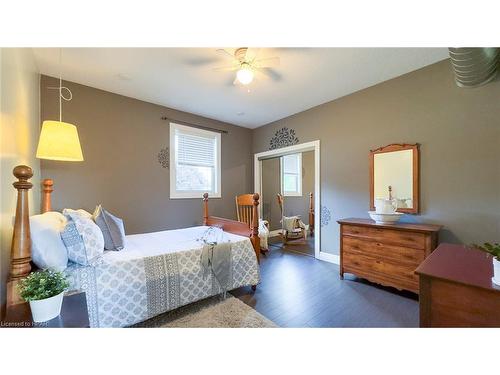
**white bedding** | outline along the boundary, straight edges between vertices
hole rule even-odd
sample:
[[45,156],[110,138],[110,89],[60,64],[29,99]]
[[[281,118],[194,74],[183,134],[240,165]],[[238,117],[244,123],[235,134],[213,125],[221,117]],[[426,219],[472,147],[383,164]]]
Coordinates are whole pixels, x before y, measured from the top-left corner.
[[[105,257],[111,261],[118,260],[122,260],[139,258],[147,256],[154,256],[178,252],[202,247],[203,243],[198,240],[209,227],[205,226],[199,226],[187,228],[140,234],[128,235],[125,238],[125,248],[120,251],[105,251]],[[224,232],[224,242],[228,241],[235,242],[248,240],[248,238],[230,233]]]
[[[86,292],[90,323],[91,327],[121,327],[131,325],[176,308],[222,292],[213,275],[204,276],[201,262],[202,242],[198,240],[209,227],[200,226],[190,228],[126,236],[125,248],[120,251],[105,251],[100,262],[92,266],[70,265],[66,270],[73,290],[81,290]],[[258,284],[260,277],[257,259],[249,238],[224,232],[225,240],[231,241],[230,289]]]

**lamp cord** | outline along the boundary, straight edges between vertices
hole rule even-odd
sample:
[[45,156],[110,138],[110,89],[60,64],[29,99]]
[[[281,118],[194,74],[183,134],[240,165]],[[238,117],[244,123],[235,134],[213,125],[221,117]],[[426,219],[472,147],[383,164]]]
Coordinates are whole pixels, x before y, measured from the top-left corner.
[[59,48],[59,121],[62,122],[62,48]]
[[[59,95],[59,121],[62,122],[62,100],[69,101],[73,100],[72,99],[72,93],[70,89],[66,87],[62,86],[62,48],[60,48],[59,51],[59,89],[58,87]],[[67,90],[68,96],[67,98],[63,94],[63,89]],[[54,89],[56,88],[49,87],[49,89]]]

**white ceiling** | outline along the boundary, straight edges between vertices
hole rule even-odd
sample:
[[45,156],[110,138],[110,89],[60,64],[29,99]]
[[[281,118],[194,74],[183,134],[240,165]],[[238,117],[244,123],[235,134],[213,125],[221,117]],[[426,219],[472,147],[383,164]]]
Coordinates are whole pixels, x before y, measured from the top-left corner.
[[[215,52],[217,48],[63,48],[62,53],[62,75],[63,79],[188,112],[250,128],[254,128],[349,94],[447,58],[448,54],[447,48],[263,48],[258,51],[259,58],[280,56],[281,65],[269,72],[273,78],[255,81],[247,87],[233,85],[235,72],[215,72],[212,68],[230,65],[230,61]],[[34,52],[40,72],[46,75],[59,76],[59,49],[49,48],[35,48]]]

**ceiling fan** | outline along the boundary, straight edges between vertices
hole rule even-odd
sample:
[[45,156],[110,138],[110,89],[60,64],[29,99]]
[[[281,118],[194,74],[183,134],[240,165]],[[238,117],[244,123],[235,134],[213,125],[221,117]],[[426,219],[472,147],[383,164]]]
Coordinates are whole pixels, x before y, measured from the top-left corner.
[[215,71],[236,71],[236,76],[233,84],[238,84],[247,85],[251,83],[256,75],[261,78],[273,78],[276,76],[270,73],[269,69],[280,65],[280,57],[275,57],[263,58],[259,59],[258,56],[260,50],[246,47],[236,48],[233,54],[224,49],[218,49],[217,53],[233,61],[230,66],[219,67],[212,69]]

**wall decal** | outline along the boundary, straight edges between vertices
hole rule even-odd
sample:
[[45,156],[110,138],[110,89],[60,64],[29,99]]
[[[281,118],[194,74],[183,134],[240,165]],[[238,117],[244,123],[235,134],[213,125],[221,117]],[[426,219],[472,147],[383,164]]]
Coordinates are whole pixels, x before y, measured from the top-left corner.
[[331,214],[329,209],[325,206],[321,206],[320,215],[320,223],[321,227],[326,226],[328,225],[330,220],[331,220]]
[[288,127],[284,127],[277,131],[276,131],[275,135],[271,138],[270,143],[270,150],[272,150],[293,145],[298,144],[300,140],[296,137],[295,130],[287,128]]
[[169,149],[168,147],[160,150],[160,151],[158,154],[158,161],[163,168],[169,168]]

